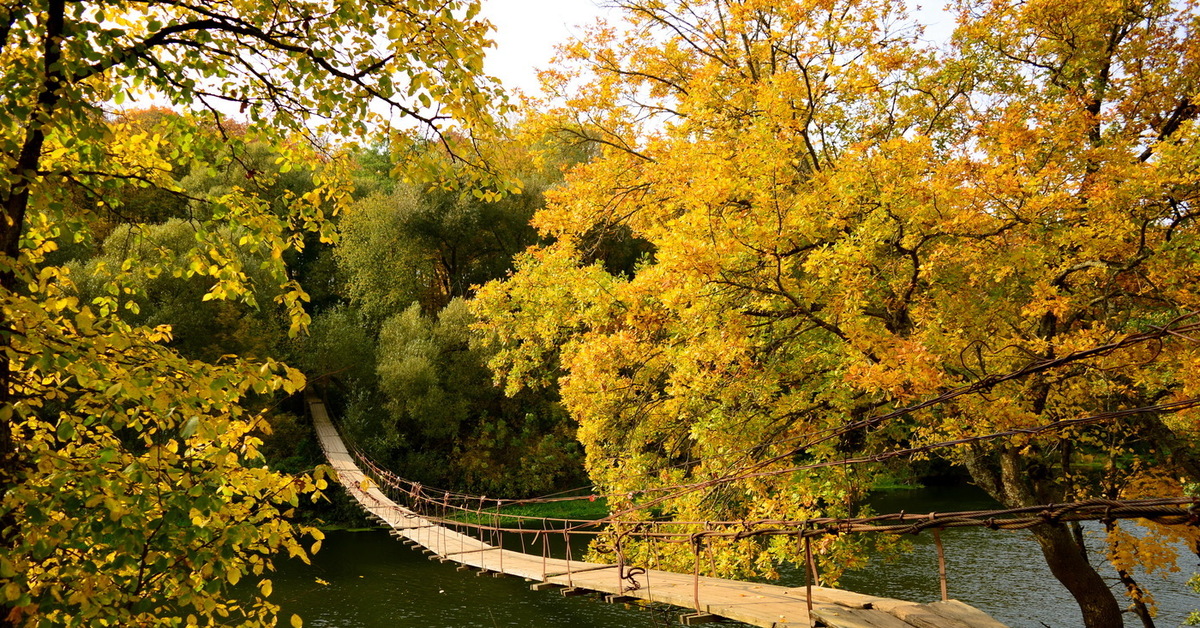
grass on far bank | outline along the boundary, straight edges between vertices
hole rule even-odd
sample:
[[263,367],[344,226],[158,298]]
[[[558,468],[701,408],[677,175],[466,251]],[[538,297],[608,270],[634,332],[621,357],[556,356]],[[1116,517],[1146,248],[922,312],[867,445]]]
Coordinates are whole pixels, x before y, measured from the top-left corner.
[[[500,525],[508,527],[517,525],[522,521],[516,517],[530,517],[556,519],[593,520],[603,518],[609,514],[606,500],[602,497],[595,497],[594,502],[587,497],[577,499],[542,503],[522,504],[503,507],[498,510],[494,508],[485,509],[483,513],[460,513],[449,518],[466,523],[475,524],[493,525],[499,521]],[[498,513],[499,519],[495,518]]]
[[[503,507],[498,510],[494,508],[485,509],[484,514],[474,513],[459,513],[449,518],[471,524],[496,525],[496,514],[500,514],[499,525],[506,527],[516,526],[520,521],[517,517],[582,520],[594,520],[602,518],[610,514],[605,497],[596,496],[594,502],[585,496],[574,500],[527,504]],[[916,479],[886,478],[872,485],[870,492],[885,492],[921,489],[922,485]]]
[[914,480],[909,480],[890,479],[878,481],[871,486],[870,492],[884,492],[908,490],[915,490],[923,488],[921,484]]
[[[609,512],[606,499],[597,495],[594,500],[585,495],[577,499],[540,503],[522,504],[497,508],[487,508],[481,513],[467,512],[447,513],[447,517],[452,520],[473,525],[499,525],[503,527],[515,527],[522,524],[520,517],[579,520],[596,520],[607,516]],[[922,484],[915,479],[895,478],[884,478],[871,485],[870,492],[886,492],[922,489]],[[322,527],[327,530],[334,529],[359,530],[364,528],[332,525]]]

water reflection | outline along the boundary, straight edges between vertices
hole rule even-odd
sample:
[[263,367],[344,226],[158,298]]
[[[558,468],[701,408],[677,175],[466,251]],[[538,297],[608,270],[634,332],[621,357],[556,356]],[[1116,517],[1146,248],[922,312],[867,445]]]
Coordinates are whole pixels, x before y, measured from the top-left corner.
[[473,572],[458,572],[453,564],[436,563],[380,531],[365,532],[330,532],[311,567],[295,561],[282,562],[275,578],[273,600],[281,605],[281,626],[293,612],[303,617],[306,627],[326,628],[497,627],[559,628],[564,627],[595,628],[642,627],[678,625],[677,612],[644,611],[591,599],[565,598],[553,592],[531,592],[523,578],[476,577]]

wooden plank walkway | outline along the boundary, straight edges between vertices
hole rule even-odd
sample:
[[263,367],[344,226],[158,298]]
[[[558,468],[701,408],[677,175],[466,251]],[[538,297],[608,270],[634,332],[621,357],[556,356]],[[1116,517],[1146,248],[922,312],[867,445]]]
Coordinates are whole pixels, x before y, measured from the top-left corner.
[[376,520],[392,528],[392,535],[424,548],[431,558],[479,569],[478,575],[513,575],[534,581],[533,590],[559,589],[564,595],[596,593],[648,601],[668,604],[692,610],[680,620],[689,625],[723,617],[767,628],[787,628],[821,626],[836,628],[1006,628],[1003,624],[971,606],[953,600],[923,604],[866,595],[824,587],[812,587],[813,609],[810,616],[805,589],[703,577],[651,569],[636,577],[640,587],[630,591],[627,582],[621,580],[617,566],[542,557],[497,547],[433,523],[391,500],[357,466],[329,418],[323,403],[309,392],[308,403],[321,447],[342,485]]

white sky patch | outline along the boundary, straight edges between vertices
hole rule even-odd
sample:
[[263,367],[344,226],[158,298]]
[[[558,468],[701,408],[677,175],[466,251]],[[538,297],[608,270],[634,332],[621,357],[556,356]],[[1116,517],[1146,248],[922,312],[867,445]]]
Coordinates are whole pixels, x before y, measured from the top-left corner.
[[910,4],[909,13],[915,20],[925,26],[924,41],[941,45],[948,43],[956,25],[956,17],[951,9],[949,0],[923,0],[925,1]]
[[555,52],[555,46],[582,32],[582,28],[594,22],[597,17],[617,18],[616,11],[600,6],[595,0],[482,0],[481,16],[489,20],[496,27],[491,36],[497,45],[488,51],[485,63],[485,72],[500,79],[507,88],[515,88],[532,95],[540,92],[536,71],[549,67]]

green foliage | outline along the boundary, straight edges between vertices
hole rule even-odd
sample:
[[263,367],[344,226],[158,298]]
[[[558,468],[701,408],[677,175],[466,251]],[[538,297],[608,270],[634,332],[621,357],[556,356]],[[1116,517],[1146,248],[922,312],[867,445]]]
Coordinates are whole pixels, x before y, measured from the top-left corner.
[[464,383],[487,381],[486,367],[478,355],[469,348],[469,325],[473,320],[460,298],[450,302],[433,320],[422,317],[419,306],[415,304],[401,314],[390,317],[384,322],[379,339],[379,359],[377,365],[381,391],[390,399],[389,408],[393,416],[415,424],[419,433],[433,440],[445,439],[458,432],[461,424],[469,418],[471,407],[479,405],[480,397],[489,391]]
[[[477,2],[333,2],[37,2],[0,7],[0,315],[0,586],[0,623],[31,626],[272,625],[277,608],[269,602],[271,558],[283,551],[300,557],[320,546],[320,533],[291,521],[297,505],[326,488],[321,474],[292,476],[268,469],[259,449],[268,427],[262,409],[304,387],[303,375],[267,356],[276,337],[300,335],[309,323],[305,292],[287,264],[304,260],[306,281],[319,278],[317,261],[298,254],[308,244],[332,240],[331,220],[352,200],[348,157],[327,139],[362,133],[397,110],[437,137],[452,118],[457,133],[443,137],[447,146],[468,146],[492,125],[491,110],[504,102],[495,84],[480,75],[486,24],[475,20]],[[146,93],[179,107],[185,114],[110,115],[104,108]],[[234,601],[226,589],[244,578],[258,581],[247,602]],[[459,173],[501,190],[508,184],[475,169]],[[250,124],[223,116],[231,102]],[[231,348],[245,355],[217,355]]]
[[397,185],[391,174],[396,165],[393,162],[389,151],[383,145],[374,145],[360,148],[352,153],[355,165],[352,171],[355,198],[364,198],[377,195],[387,196],[391,194]]
[[348,280],[346,291],[355,307],[377,326],[386,317],[402,310],[425,295],[425,291],[433,279],[434,263],[432,256],[421,250],[407,236],[406,217],[419,208],[419,195],[413,187],[406,186],[387,196],[375,196],[356,203],[341,219],[339,225],[339,244],[334,252],[338,263]]
[[[313,321],[313,341],[299,348],[308,373],[333,373],[334,395],[342,400],[343,430],[357,445],[402,475],[430,484],[503,495],[526,495],[580,483],[580,453],[569,422],[553,390],[531,391],[516,399],[507,399],[495,388],[485,363],[490,353],[477,346],[476,334],[469,328],[476,321],[464,303],[477,285],[509,273],[514,255],[534,242],[535,234],[528,220],[542,203],[542,190],[558,177],[556,151],[546,160],[535,159],[531,141],[524,138],[489,151],[502,158],[495,164],[509,180],[522,180],[522,193],[499,197],[473,189],[469,177],[455,176],[432,186],[379,178],[385,156],[376,150],[359,151],[360,176],[375,192],[355,202],[339,219],[339,243],[333,250],[346,302]],[[409,153],[438,158],[433,148],[417,143],[404,146]],[[373,367],[368,378],[355,363]]]
[[[237,150],[215,156],[205,168],[193,168],[191,173],[180,179],[179,185],[190,196],[201,198],[221,197],[233,193],[246,193],[265,202],[273,214],[286,215],[293,200],[314,191],[313,169],[302,163],[285,165],[287,151],[280,151],[268,144],[243,135],[247,142]],[[207,207],[202,203],[193,203],[188,216],[193,219],[207,219]]]
[[[15,328],[40,332],[23,334],[10,347],[24,356],[18,390],[25,400],[9,418],[31,462],[24,481],[10,488],[5,497],[9,545],[0,557],[4,600],[13,610],[9,618],[45,625],[122,625],[152,623],[164,617],[176,625],[201,621],[254,625],[272,620],[274,607],[261,598],[240,604],[223,598],[222,589],[244,577],[264,577],[273,553],[306,554],[288,517],[306,494],[316,499],[326,484],[322,477],[285,476],[266,470],[259,449],[265,424],[263,414],[246,408],[255,397],[299,390],[305,380],[300,373],[268,359],[260,364],[238,361],[215,365],[188,360],[165,346],[170,334],[166,329],[132,328],[122,322],[99,317],[94,307],[78,305],[66,275],[50,267],[34,287],[52,308],[29,307],[30,301],[10,298],[4,306]],[[299,530],[320,539],[318,531]]]
[[[202,276],[182,277],[171,271],[131,275],[121,288],[129,291],[123,316],[127,322],[152,328],[167,324],[172,330],[171,346],[187,357],[213,362],[228,354],[258,359],[271,356],[286,338],[286,327],[282,326],[284,314],[273,305],[280,294],[278,286],[266,270],[266,258],[236,247],[237,231],[229,227],[212,234],[238,252],[237,265],[245,270],[248,286],[263,302],[258,308],[227,300],[203,299],[215,285],[212,278]],[[173,219],[161,225],[125,225],[117,227],[104,242],[101,253],[81,265],[72,265],[72,275],[79,277],[80,297],[84,303],[109,297],[120,284],[121,268],[128,265],[174,269],[186,268],[195,255],[196,231],[189,222]]]
[[[500,495],[525,495],[552,490],[578,478],[578,451],[563,413],[552,399],[531,395],[515,400],[506,399],[491,383],[485,353],[473,345],[470,327],[475,321],[462,299],[454,299],[434,319],[422,315],[418,304],[384,322],[379,338],[377,371],[386,419],[364,425],[369,431],[365,435],[379,458],[389,460],[408,477]],[[392,438],[370,437],[370,432],[396,435]]]
[[503,275],[510,268],[512,256],[533,241],[533,231],[527,223],[541,199],[536,188],[494,201],[479,200],[465,188],[455,186],[450,189],[424,189],[411,184],[397,184],[391,194],[371,196],[355,204],[339,222],[341,239],[334,253],[348,280],[348,291],[352,302],[368,319],[378,324],[391,315],[402,311],[417,301],[427,315],[445,307],[453,298],[469,296],[472,286]]
[[362,389],[372,386],[375,379],[374,366],[376,358],[376,343],[360,313],[346,306],[338,306],[315,316],[306,336],[297,339],[294,351],[297,364],[312,378],[321,379],[334,378],[352,389]]

